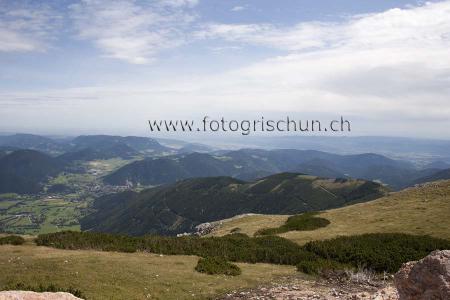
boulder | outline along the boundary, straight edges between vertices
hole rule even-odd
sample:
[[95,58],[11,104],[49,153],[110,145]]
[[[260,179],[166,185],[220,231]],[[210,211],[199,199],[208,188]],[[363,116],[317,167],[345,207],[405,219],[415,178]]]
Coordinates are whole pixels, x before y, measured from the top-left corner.
[[80,298],[76,297],[69,293],[61,292],[55,292],[57,293],[49,292],[45,292],[41,293],[28,291],[0,291],[0,300],[83,300]]
[[403,264],[399,271],[394,275],[394,282],[398,292],[400,300],[422,300],[439,299],[446,300],[450,299],[450,250],[446,250],[440,251],[434,251],[424,258],[418,261],[410,262]]

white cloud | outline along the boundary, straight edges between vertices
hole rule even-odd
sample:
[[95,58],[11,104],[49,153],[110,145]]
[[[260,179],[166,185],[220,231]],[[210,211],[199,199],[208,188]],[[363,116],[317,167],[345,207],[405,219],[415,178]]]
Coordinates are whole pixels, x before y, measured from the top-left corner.
[[247,8],[243,6],[235,6],[230,10],[236,12],[245,10]]
[[34,5],[22,4],[19,2],[0,1],[0,52],[16,52],[45,51],[49,46],[49,40],[51,40],[56,29],[59,27],[61,18],[57,13],[48,6],[44,5]]
[[159,0],[162,5],[165,5],[173,7],[192,7],[196,6],[199,2],[199,0]]
[[72,14],[79,38],[93,41],[97,48],[101,50],[105,56],[123,60],[135,64],[143,64],[151,62],[157,55],[162,50],[179,46],[184,43],[184,28],[195,19],[194,15],[185,11],[185,9],[193,6],[198,1],[186,0],[167,0],[141,5],[134,1],[83,0],[79,3],[71,6]]
[[195,33],[198,38],[212,38],[223,39],[233,42],[261,45],[289,51],[295,51],[325,49],[346,47],[363,48],[407,46],[430,45],[449,45],[450,39],[450,1],[435,3],[427,3],[423,6],[407,9],[395,8],[382,13],[354,16],[342,22],[329,23],[323,22],[305,22],[289,27],[282,27],[269,24],[209,24],[202,30]]
[[195,33],[198,39],[216,38],[223,39],[242,46],[246,44],[259,45],[280,49],[286,52],[284,56],[268,59],[225,75],[210,85],[218,84],[215,89],[237,95],[239,100],[227,99],[228,103],[240,104],[241,108],[251,110],[253,106],[266,111],[330,112],[334,111],[371,118],[375,116],[380,119],[395,116],[402,118],[432,118],[441,119],[450,114],[450,105],[448,96],[450,92],[450,0],[409,9],[393,9],[386,12],[352,17],[340,23],[319,23],[315,22],[301,23],[289,28],[280,28],[270,24],[211,24],[205,30]]

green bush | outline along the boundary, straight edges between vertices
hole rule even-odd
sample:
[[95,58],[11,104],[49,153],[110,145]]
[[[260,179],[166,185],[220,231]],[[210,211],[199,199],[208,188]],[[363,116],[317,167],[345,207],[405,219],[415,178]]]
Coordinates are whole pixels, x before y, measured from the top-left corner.
[[38,293],[47,292],[64,292],[69,293],[79,298],[86,299],[86,298],[80,290],[72,288],[73,287],[65,288],[60,288],[53,284],[45,285],[34,286],[26,285],[23,283],[19,283],[15,284],[2,287],[2,290],[12,290],[29,291],[40,292]]
[[72,232],[68,231],[41,235],[35,240],[38,245],[47,246],[64,249],[89,249],[107,251],[132,252],[139,251],[170,255],[194,255],[202,257],[221,257],[228,261],[254,263],[267,263],[287,265],[297,265],[298,269],[313,274],[318,270],[331,267],[336,268],[346,266],[357,268],[361,267],[378,272],[396,272],[402,264],[408,261],[419,259],[438,249],[450,249],[450,241],[426,236],[418,236],[392,233],[386,234],[368,234],[356,236],[343,237],[327,240],[310,242],[302,247],[294,242],[278,236],[267,236],[249,237],[244,234],[237,233],[219,237],[206,237],[202,238],[193,236],[173,237],[151,235],[153,236],[136,237],[90,232]]
[[251,238],[244,234],[235,233],[221,237],[207,237],[203,238],[192,236],[176,237],[158,236],[154,235],[141,237],[133,237],[91,232],[73,232],[67,231],[62,232],[39,235],[35,242],[39,245],[48,246],[63,249],[89,249],[107,251],[132,252],[141,251],[169,255],[194,255],[202,257],[222,257],[229,261],[255,263],[259,262],[268,263],[290,265],[294,265],[298,262],[305,259],[315,259],[316,255],[303,250],[301,246],[289,240],[276,236],[255,237]]
[[21,245],[25,243],[25,239],[20,236],[15,235],[11,235],[9,236],[8,236],[0,238],[0,245],[8,244],[15,245]]
[[347,265],[342,264],[331,260],[319,258],[319,259],[308,261],[302,261],[297,264],[297,270],[304,273],[312,275],[316,275],[319,274],[324,271],[330,271],[341,270],[349,268],[352,268]]
[[232,276],[236,276],[241,274],[241,270],[238,266],[227,261],[222,257],[207,257],[205,258],[200,258],[196,267],[195,268],[196,271],[212,275],[217,274],[222,274]]
[[330,224],[330,221],[324,218],[316,217],[317,212],[309,212],[289,217],[285,223],[285,224],[277,228],[267,228],[258,230],[254,235],[273,235],[283,233],[290,231],[303,231],[314,230],[320,228],[325,227]]
[[439,249],[450,249],[450,241],[426,236],[419,236],[395,233],[388,233],[384,234],[366,234],[355,236],[340,237],[328,240],[308,242],[302,249],[313,253],[324,259],[332,260],[338,262],[352,265],[354,267],[362,267],[370,269],[377,272],[395,272],[400,268],[403,263],[414,260],[418,260],[429,254],[432,251]]

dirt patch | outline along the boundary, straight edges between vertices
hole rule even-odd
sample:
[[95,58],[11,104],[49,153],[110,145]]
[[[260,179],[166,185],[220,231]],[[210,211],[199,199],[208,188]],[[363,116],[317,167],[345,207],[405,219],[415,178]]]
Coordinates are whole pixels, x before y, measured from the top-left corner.
[[354,278],[349,278],[347,276],[338,277],[334,276],[326,279],[322,278],[320,279],[312,280],[296,277],[287,278],[281,282],[266,286],[262,286],[252,289],[231,292],[218,299],[223,300],[241,299],[252,300],[275,299],[292,300],[310,300],[314,299],[321,300],[363,300],[398,300],[398,295],[396,290],[393,286],[392,280],[373,280],[369,281],[365,280],[358,281]]

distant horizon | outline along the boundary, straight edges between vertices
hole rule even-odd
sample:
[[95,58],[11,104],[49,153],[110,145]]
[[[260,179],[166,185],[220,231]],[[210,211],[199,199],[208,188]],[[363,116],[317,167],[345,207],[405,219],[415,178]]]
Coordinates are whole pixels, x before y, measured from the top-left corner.
[[118,136],[125,137],[130,136],[143,137],[155,139],[170,139],[183,141],[192,139],[194,136],[194,140],[207,138],[220,139],[235,139],[241,137],[242,139],[249,138],[303,138],[301,137],[310,138],[312,137],[317,138],[377,138],[402,139],[421,140],[446,141],[450,142],[450,138],[417,137],[411,136],[380,135],[351,135],[313,134],[283,134],[285,135],[279,134],[274,135],[268,134],[254,134],[243,137],[239,134],[214,134],[208,133],[202,134],[202,133],[187,135],[185,134],[161,135],[149,133],[148,135],[144,134],[110,133],[105,133],[99,132],[89,133],[85,132],[65,134],[46,132],[18,131],[0,131],[0,136],[18,135],[22,134],[27,135],[27,134],[52,138],[74,138],[80,136],[94,136],[98,135],[113,136]]

